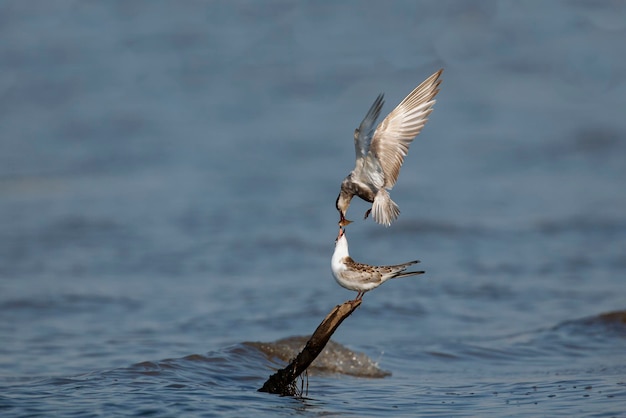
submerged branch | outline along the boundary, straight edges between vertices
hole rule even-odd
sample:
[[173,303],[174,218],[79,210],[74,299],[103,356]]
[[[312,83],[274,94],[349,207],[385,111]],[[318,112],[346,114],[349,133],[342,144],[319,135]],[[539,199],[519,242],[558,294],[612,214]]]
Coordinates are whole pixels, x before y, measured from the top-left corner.
[[361,303],[361,300],[351,300],[335,307],[319,325],[309,340],[304,348],[288,366],[279,370],[266,381],[263,386],[257,391],[290,396],[296,395],[295,380],[300,376],[322,351],[335,331],[344,319],[348,317]]

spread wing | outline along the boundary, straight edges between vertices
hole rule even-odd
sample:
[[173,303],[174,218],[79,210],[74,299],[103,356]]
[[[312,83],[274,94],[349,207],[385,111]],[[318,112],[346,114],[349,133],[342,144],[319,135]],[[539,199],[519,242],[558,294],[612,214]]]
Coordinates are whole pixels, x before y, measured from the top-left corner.
[[439,86],[441,82],[439,78],[444,69],[442,69],[432,75],[417,87],[379,124],[372,137],[369,149],[364,162],[364,169],[379,167],[384,176],[383,184],[378,186],[388,188],[395,186],[404,158],[408,152],[409,147],[414,138],[418,135],[426,123],[435,102],[434,98],[439,91]]
[[381,92],[377,97],[359,126],[354,133],[354,140],[356,159],[356,166],[358,167],[362,166],[362,161],[367,154],[370,148],[370,144],[374,133],[374,129],[384,103],[383,99],[384,95]]

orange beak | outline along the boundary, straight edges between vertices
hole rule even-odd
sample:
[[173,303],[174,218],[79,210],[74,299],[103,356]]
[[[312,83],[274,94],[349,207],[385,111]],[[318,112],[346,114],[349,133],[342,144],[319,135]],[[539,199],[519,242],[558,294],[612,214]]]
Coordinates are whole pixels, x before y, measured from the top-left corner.
[[340,227],[344,227],[348,225],[353,222],[345,218],[344,214],[340,211],[340,220],[338,223],[338,224]]

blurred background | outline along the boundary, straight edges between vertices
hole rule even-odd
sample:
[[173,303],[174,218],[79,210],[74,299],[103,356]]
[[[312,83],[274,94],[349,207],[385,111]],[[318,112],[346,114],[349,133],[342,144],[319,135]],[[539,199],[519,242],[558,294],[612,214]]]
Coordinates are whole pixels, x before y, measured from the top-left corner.
[[[378,94],[385,92],[384,116],[427,76],[444,67],[443,81],[431,119],[412,145],[392,195],[403,213],[389,229],[360,219],[369,205],[354,201],[347,216],[356,221],[346,229],[353,258],[371,264],[397,263],[419,258],[427,276],[390,283],[366,295],[363,306],[337,331],[336,340],[378,359],[394,376],[372,384],[372,390],[406,384],[406,392],[389,394],[378,401],[396,405],[426,390],[413,377],[441,382],[441,393],[449,393],[448,359],[468,372],[453,375],[461,384],[475,384],[478,368],[486,379],[485,394],[498,389],[489,368],[497,358],[491,340],[499,341],[511,381],[533,381],[532,371],[560,370],[583,358],[580,374],[603,364],[610,370],[593,376],[609,388],[623,380],[624,338],[595,341],[598,329],[561,334],[560,323],[626,309],[626,54],[626,3],[582,1],[299,2],[283,1],[33,1],[3,1],[0,5],[0,374],[3,387],[41,377],[72,375],[219,350],[248,341],[267,341],[310,333],[332,307],[356,295],[336,285],[329,271],[338,219],[334,204],[342,178],[354,167],[353,132]],[[249,391],[262,383],[270,369],[260,364],[255,376],[227,383]],[[346,400],[337,395],[325,407],[342,414]],[[508,337],[529,332],[522,351]],[[555,347],[551,326],[568,341]],[[214,371],[206,368],[196,380],[207,379]],[[6,410],[22,412],[20,400]],[[324,388],[336,394],[332,378]],[[227,396],[219,402],[242,402]]]

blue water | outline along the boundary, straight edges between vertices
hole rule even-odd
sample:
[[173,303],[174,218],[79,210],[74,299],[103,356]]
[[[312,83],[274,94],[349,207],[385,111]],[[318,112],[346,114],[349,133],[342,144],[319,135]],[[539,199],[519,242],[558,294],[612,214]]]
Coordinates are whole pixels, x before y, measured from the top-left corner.
[[[327,416],[626,416],[626,54],[626,5],[620,2],[267,2],[58,2],[17,0],[0,2],[0,259],[0,416]],[[338,329],[333,340],[369,358],[391,376],[371,379],[337,372],[310,373],[306,399],[296,399],[255,392],[281,362],[245,342],[269,342],[310,333],[334,306],[356,295],[335,284],[329,266],[339,219],[334,205],[341,179],[354,167],[352,133],[379,92],[386,92],[385,114],[422,80],[444,67],[442,90],[430,120],[412,146],[392,195],[403,214],[389,229],[359,218],[369,206],[353,202],[347,234],[354,259],[378,265],[420,259],[427,275],[390,282],[366,295],[362,306]]]

